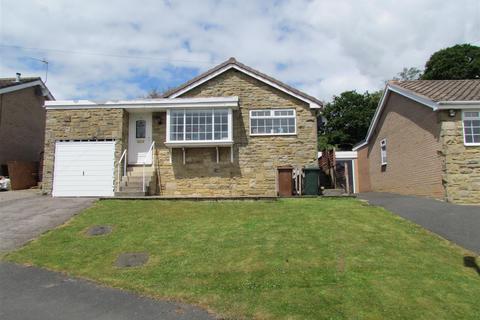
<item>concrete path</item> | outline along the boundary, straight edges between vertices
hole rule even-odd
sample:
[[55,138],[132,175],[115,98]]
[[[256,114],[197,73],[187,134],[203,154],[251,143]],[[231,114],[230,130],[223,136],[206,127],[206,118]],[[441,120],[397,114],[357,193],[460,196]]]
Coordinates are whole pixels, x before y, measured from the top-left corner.
[[12,191],[0,192],[0,254],[12,250],[37,237],[42,233],[59,225],[68,220],[71,216],[88,207],[93,203],[94,199],[84,198],[55,198],[40,195],[37,190],[23,190],[21,191]]
[[160,301],[142,297],[120,290],[102,287],[87,281],[68,277],[57,273],[31,267],[25,267],[13,264],[0,262],[0,319],[19,320],[53,320],[62,319],[77,320],[92,319],[111,320],[133,319],[137,320],[150,319],[216,319],[205,311],[199,308],[179,303]]
[[370,204],[380,206],[418,224],[431,231],[465,248],[480,254],[480,206],[457,205],[427,198],[386,193],[379,193],[373,192],[359,194],[358,198],[367,200]]

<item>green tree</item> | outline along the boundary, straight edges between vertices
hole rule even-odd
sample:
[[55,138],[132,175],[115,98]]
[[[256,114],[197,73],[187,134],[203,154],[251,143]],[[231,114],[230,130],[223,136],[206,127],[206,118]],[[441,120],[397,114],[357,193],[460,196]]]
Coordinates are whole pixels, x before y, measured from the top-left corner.
[[403,80],[401,81],[410,80],[417,80],[421,77],[422,73],[423,72],[419,69],[415,67],[412,67],[408,68],[404,67],[402,71],[398,73],[398,76],[393,78],[395,80]]
[[426,64],[424,73],[421,78],[425,80],[435,80],[458,79],[480,79],[480,47],[468,44],[462,44],[440,50],[434,53],[427,62]]
[[382,90],[372,93],[366,92],[362,94],[352,91],[347,91],[342,93],[338,96],[334,96],[333,101],[327,104],[322,113],[324,121],[319,128],[319,136],[318,143],[319,150],[328,149],[334,146],[340,150],[350,150],[357,143],[362,140],[365,136],[374,113],[382,94]]
[[161,98],[162,96],[162,92],[157,88],[153,88],[149,90],[146,96],[143,97],[149,99],[154,99]]

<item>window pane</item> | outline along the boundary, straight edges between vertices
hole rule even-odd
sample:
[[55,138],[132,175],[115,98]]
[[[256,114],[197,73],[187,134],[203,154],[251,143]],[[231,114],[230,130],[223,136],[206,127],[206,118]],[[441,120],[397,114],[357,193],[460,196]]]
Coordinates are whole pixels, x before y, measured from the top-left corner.
[[145,138],[146,128],[146,121],[144,120],[137,120],[136,123],[136,138],[139,139],[143,139]]
[[480,116],[480,112],[476,112],[468,111],[470,112],[465,112],[464,115],[465,118],[479,118]]
[[251,115],[250,124],[252,134],[280,134],[295,133],[295,116],[294,110],[290,109],[282,109],[280,110],[262,110],[252,111]]

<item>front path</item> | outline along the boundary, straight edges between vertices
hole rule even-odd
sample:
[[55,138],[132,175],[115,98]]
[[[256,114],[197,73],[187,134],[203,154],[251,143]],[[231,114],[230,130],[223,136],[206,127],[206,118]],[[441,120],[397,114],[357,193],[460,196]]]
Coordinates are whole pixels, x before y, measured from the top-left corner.
[[387,193],[370,192],[360,194],[359,198],[368,201],[370,204],[380,206],[418,224],[431,231],[467,249],[480,253],[480,206],[458,205],[444,202],[437,200],[419,197]]

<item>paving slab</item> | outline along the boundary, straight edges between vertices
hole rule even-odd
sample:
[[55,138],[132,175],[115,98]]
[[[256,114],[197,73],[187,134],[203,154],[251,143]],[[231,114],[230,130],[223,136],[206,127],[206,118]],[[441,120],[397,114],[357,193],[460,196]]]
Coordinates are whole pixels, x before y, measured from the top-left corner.
[[478,254],[480,253],[480,205],[459,205],[428,198],[387,193],[371,192],[358,194],[358,198],[366,200],[373,205],[381,206],[390,211],[404,218],[414,222],[431,231],[465,248]]
[[202,309],[185,304],[167,301],[161,301],[140,296],[121,290],[104,287],[88,281],[33,267],[26,267],[10,263],[0,262],[0,319],[19,320],[58,320],[62,319],[77,320],[93,319],[108,320],[140,320],[161,319],[167,320],[174,319],[187,320],[196,319],[200,320],[207,319],[215,319],[215,317]]

